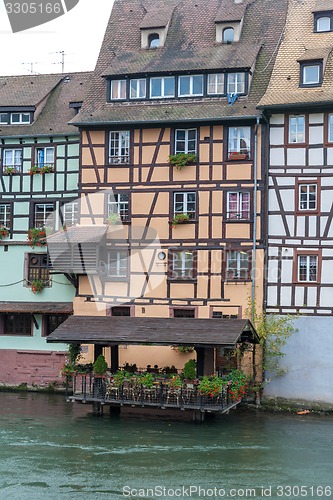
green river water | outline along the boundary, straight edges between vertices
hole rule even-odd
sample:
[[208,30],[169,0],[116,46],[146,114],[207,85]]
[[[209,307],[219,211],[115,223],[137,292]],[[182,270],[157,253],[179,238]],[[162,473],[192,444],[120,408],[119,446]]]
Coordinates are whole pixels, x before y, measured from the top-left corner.
[[62,395],[26,393],[0,393],[0,499],[47,499],[76,499],[89,500],[135,498],[215,498],[292,498],[305,498],[310,499],[333,498],[333,416],[311,415],[285,415],[237,410],[201,425],[185,422],[127,417],[111,418],[107,414],[102,418],[92,416],[89,405],[66,403]]

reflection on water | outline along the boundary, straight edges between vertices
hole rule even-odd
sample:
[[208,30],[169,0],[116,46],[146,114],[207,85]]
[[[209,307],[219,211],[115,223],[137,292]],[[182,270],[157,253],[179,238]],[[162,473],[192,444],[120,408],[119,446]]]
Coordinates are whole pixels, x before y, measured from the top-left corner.
[[[62,395],[0,393],[0,499],[10,498],[15,500],[26,499],[119,499],[124,498],[123,489],[127,485],[132,488],[151,488],[156,486],[177,487],[195,485],[204,488],[256,488],[256,499],[263,498],[259,493],[262,487],[282,485],[331,485],[333,490],[332,470],[333,452],[333,417],[305,415],[272,415],[241,412],[237,411],[201,425],[184,422],[127,418],[92,417],[89,406],[66,403]],[[282,498],[276,496],[273,491],[270,498]],[[191,498],[200,498],[193,494]]]

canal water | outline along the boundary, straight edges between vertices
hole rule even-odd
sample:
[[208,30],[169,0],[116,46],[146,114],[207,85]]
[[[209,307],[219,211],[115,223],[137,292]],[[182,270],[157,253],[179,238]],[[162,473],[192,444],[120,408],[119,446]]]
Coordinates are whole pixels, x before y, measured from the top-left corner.
[[76,499],[89,500],[135,498],[236,498],[292,498],[333,498],[333,416],[267,414],[237,410],[201,425],[188,422],[127,417],[123,418],[93,417],[89,406],[65,402],[62,394],[0,393],[0,499],[24,500],[31,499],[59,500]]

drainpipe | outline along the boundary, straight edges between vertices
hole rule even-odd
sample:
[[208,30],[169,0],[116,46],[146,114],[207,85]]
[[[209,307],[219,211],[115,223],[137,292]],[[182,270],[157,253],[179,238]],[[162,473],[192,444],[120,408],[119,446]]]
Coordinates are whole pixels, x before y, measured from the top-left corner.
[[257,155],[258,141],[258,130],[260,122],[261,116],[258,116],[256,122],[255,130],[254,147],[254,191],[253,214],[253,242],[252,255],[251,278],[251,317],[252,321],[254,320],[255,288],[256,266],[256,251],[257,229],[257,196],[258,188],[257,183],[258,179],[257,170],[258,166],[257,163],[258,153]]

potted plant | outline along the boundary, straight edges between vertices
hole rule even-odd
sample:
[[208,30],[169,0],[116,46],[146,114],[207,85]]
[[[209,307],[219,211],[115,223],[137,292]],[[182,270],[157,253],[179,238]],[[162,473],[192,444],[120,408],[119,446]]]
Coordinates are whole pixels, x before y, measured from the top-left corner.
[[180,389],[182,386],[182,380],[180,376],[178,375],[172,375],[170,379],[170,387],[172,387],[174,389]]
[[45,281],[41,280],[34,280],[30,282],[31,290],[35,295],[41,292],[42,292],[46,285]]
[[245,374],[241,371],[239,370],[232,370],[228,376],[229,382],[229,393],[231,397],[232,400],[239,400],[245,395],[247,386],[247,378]]
[[153,387],[154,381],[154,375],[151,373],[144,373],[139,377],[139,381],[142,386],[146,388],[150,389]]
[[174,229],[178,224],[182,224],[190,221],[190,216],[189,214],[181,213],[176,213],[171,221],[171,224]]
[[1,224],[0,227],[0,240],[7,238],[9,235],[9,231],[5,226]]
[[46,232],[44,228],[33,228],[28,231],[28,235],[27,239],[30,246],[33,248],[36,246],[45,246],[46,244]]
[[63,376],[67,376],[75,374],[76,368],[72,363],[68,362],[66,363],[65,363],[61,370],[61,375]]
[[248,159],[248,155],[247,151],[246,153],[235,151],[237,152],[230,152],[229,155],[229,160],[244,160]]
[[39,167],[39,173],[41,174],[50,173],[54,172],[54,168],[53,165],[45,165],[41,167]]
[[176,153],[178,154],[170,155],[168,158],[169,163],[177,168],[177,170],[182,170],[186,165],[196,163],[197,160],[197,156],[193,153]]
[[109,225],[115,225],[120,223],[121,222],[121,218],[119,214],[117,213],[112,213],[108,216],[107,221]]
[[95,375],[95,377],[104,377],[107,371],[108,366],[105,358],[103,354],[99,355],[93,365],[93,371]]
[[16,168],[13,166],[8,166],[4,167],[3,171],[4,175],[12,175],[16,173]]
[[227,385],[227,382],[222,380],[222,379],[215,375],[211,376],[203,376],[198,386],[198,388],[200,395],[208,396],[211,397],[215,397],[219,395],[221,393],[223,385]]
[[183,370],[184,378],[188,380],[194,380],[196,377],[196,361],[193,359],[191,359],[185,363]]
[[31,175],[35,175],[40,173],[40,167],[37,165],[33,165],[28,171],[29,174]]

